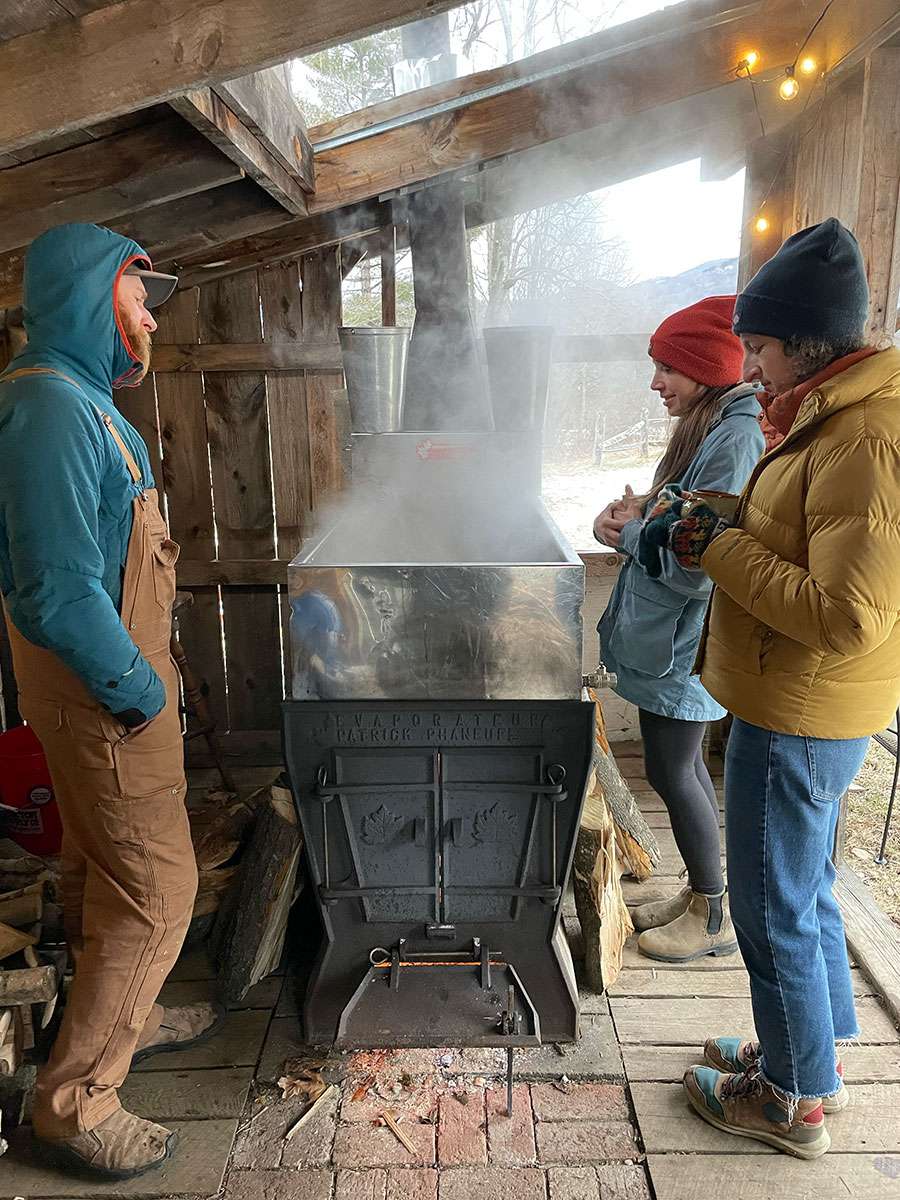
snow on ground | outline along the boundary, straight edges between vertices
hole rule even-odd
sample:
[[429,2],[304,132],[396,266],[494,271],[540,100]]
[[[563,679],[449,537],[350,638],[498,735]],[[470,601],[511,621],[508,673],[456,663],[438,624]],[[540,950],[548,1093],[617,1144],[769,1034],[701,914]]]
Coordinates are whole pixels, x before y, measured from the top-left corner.
[[622,496],[628,483],[638,493],[649,489],[656,464],[655,457],[646,462],[635,460],[625,465],[613,464],[599,467],[583,463],[564,468],[558,464],[545,464],[543,476],[543,499],[551,515],[576,550],[598,550],[598,545],[591,534],[594,518],[609,502]]

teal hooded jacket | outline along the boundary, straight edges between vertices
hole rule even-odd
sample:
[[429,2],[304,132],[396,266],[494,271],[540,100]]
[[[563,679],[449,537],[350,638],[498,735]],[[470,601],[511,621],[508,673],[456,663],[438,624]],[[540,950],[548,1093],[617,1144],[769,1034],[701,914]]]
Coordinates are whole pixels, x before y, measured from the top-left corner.
[[[125,265],[148,256],[136,243],[95,225],[71,224],[52,229],[31,243],[25,262],[24,299],[27,346],[0,376],[0,588],[12,622],[27,640],[56,654],[83,682],[98,701],[114,713],[136,708],[149,719],[163,709],[166,694],[158,675],[140,653],[119,617],[122,581],[132,523],[132,502],[137,493],[154,485],[145,441],[114,407],[111,391],[136,379],[138,366],[118,330],[112,297],[117,280]],[[121,453],[101,418],[108,413],[142,472],[142,482],[134,485]],[[49,367],[69,377],[74,384],[52,375],[35,375],[4,383],[5,377],[24,367]]]

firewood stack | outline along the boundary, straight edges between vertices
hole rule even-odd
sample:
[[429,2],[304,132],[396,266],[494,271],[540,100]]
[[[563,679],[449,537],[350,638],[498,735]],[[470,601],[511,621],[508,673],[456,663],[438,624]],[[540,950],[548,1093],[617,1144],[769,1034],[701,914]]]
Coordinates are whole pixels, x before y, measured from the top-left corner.
[[20,1117],[27,1085],[15,1082],[21,1078],[25,1053],[34,1048],[36,1035],[48,1026],[54,1013],[65,964],[65,947],[59,944],[60,909],[55,902],[57,877],[51,862],[29,855],[10,840],[0,840],[0,1109],[6,1116],[6,1124],[14,1124]]

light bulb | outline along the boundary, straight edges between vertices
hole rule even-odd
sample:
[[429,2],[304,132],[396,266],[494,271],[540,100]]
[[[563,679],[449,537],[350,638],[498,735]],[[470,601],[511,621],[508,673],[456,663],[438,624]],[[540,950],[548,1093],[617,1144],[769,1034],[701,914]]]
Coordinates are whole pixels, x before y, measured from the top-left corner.
[[756,232],[762,234],[768,231],[769,227],[769,221],[765,216],[761,216],[756,219],[755,226]]
[[747,68],[752,69],[758,64],[760,57],[757,51],[752,50],[747,53],[744,60]]
[[802,73],[808,75],[814,73],[817,67],[817,64],[815,59],[809,56],[802,58],[799,64],[799,68]]
[[799,92],[800,88],[791,68],[788,68],[785,77],[779,87],[779,95],[783,100],[788,101],[795,99]]

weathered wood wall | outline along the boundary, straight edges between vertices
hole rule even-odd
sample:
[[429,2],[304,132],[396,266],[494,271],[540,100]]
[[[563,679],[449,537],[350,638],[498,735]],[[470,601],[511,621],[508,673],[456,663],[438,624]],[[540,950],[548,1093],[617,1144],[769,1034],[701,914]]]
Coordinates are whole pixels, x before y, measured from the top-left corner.
[[[146,440],[173,538],[180,543],[179,588],[193,593],[193,606],[180,620],[182,641],[220,727],[227,754],[277,755],[288,636],[286,565],[312,530],[316,511],[344,485],[349,418],[336,346],[341,314],[339,251],[335,246],[294,262],[246,272],[177,293],[158,315],[160,364],[179,369],[154,371],[139,388],[116,393],[117,404]],[[282,368],[268,347],[311,347],[310,369]],[[0,668],[9,724],[16,721],[13,681],[0,644]],[[190,744],[202,758],[202,740]],[[272,361],[263,370],[260,355]],[[0,334],[0,357],[6,341]]]
[[[874,340],[896,333],[900,281],[900,47],[888,45],[873,51],[863,62],[826,88],[823,98],[803,113],[788,131],[756,142],[749,150],[745,197],[740,286],[778,249],[784,237],[833,215],[855,232],[865,260],[871,292],[869,332]],[[754,227],[760,213],[769,220],[769,229],[761,236]]]

